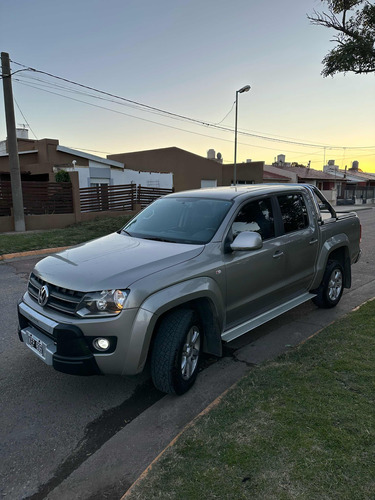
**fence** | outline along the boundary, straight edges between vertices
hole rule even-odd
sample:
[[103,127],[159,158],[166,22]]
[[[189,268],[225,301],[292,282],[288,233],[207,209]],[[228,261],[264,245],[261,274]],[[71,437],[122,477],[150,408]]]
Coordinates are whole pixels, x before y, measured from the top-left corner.
[[[164,189],[139,186],[133,184],[114,186],[103,186],[79,189],[79,181],[77,172],[70,173],[71,183],[38,182],[30,181],[23,181],[22,185],[26,230],[47,229],[65,227],[71,224],[101,216],[111,217],[136,212],[161,196],[173,192],[173,189]],[[14,231],[14,222],[12,214],[12,202],[11,183],[3,180],[0,184],[0,232]]]
[[[60,214],[73,213],[73,202],[72,187],[71,183],[38,182],[32,181],[22,181],[23,202],[25,215]],[[11,216],[12,201],[11,184],[9,181],[2,181],[0,184],[0,216]]]
[[0,216],[9,216],[11,213],[12,201],[11,186],[10,182],[0,182]]
[[95,212],[113,210],[133,210],[136,199],[136,184],[128,184],[126,185],[111,186],[105,185],[79,189],[80,195],[81,212]]
[[173,189],[160,188],[146,187],[139,185],[137,189],[137,203],[141,205],[142,209],[148,205],[158,198],[165,195],[172,193]]
[[134,184],[127,184],[125,185],[113,185],[115,186],[104,185],[80,189],[80,196],[81,212],[94,212],[120,210],[134,210],[136,204],[139,204],[143,208],[159,197],[173,192],[173,189],[166,189],[146,187]]
[[368,200],[373,200],[375,197],[375,187],[371,186],[362,186],[364,187],[353,186],[352,188],[347,186],[344,193],[344,200],[351,200],[354,204],[355,200],[363,200],[364,204]]

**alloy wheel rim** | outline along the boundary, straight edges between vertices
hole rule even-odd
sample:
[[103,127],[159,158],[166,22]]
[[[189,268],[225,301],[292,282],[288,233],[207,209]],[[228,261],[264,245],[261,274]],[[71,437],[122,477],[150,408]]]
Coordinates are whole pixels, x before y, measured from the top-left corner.
[[335,269],[332,273],[329,280],[328,287],[328,294],[330,301],[334,301],[338,299],[341,293],[342,289],[342,274],[340,270],[339,269]]
[[183,380],[189,380],[197,367],[200,351],[200,333],[198,327],[194,326],[190,328],[190,329],[186,337],[182,352],[181,365],[181,372]]

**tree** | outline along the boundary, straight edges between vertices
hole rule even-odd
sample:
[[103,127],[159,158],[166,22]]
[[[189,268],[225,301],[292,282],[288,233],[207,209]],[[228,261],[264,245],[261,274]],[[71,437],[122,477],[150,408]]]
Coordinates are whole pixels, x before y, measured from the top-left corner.
[[322,0],[328,7],[329,13],[314,11],[314,15],[308,17],[312,24],[323,26],[333,29],[337,32],[331,41],[337,42],[336,47],[331,50],[324,58],[322,62],[324,66],[322,73],[324,77],[333,75],[342,72],[352,72],[356,74],[370,73],[375,72],[375,3],[368,0]]
[[291,165],[293,167],[297,167],[308,168],[307,166],[303,164],[299,164],[298,162],[292,162]]
[[63,170],[59,170],[55,175],[55,181],[58,182],[71,182],[70,177],[68,172],[62,169]]

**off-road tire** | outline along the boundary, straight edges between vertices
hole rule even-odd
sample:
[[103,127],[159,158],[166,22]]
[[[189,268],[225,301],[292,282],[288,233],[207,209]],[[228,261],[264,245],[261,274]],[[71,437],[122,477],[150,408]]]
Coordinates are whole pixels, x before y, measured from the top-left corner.
[[[181,395],[191,388],[194,383],[197,376],[202,344],[203,343],[202,330],[197,314],[193,310],[187,309],[176,309],[165,316],[162,320],[159,326],[154,343],[151,358],[151,372],[153,382],[156,388],[163,392],[173,394]],[[184,370],[181,363],[186,362]],[[194,346],[194,351],[190,348],[190,344]],[[186,366],[189,361],[189,367]],[[191,368],[191,372],[187,368]]]
[[317,296],[312,300],[319,308],[334,308],[339,302],[343,292],[344,276],[344,272],[343,268],[339,262],[330,259],[327,264],[321,284],[316,292]]

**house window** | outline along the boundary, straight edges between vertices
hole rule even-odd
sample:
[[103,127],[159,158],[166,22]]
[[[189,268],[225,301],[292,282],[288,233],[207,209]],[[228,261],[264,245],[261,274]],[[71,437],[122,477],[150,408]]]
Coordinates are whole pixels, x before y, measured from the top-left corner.
[[147,181],[147,187],[159,188],[160,187],[160,183],[159,180],[150,180],[152,181]]
[[106,179],[96,178],[90,178],[90,187],[99,187],[103,185],[109,185],[110,179],[104,178]]
[[217,180],[215,179],[201,179],[201,188],[208,188],[217,187]]

